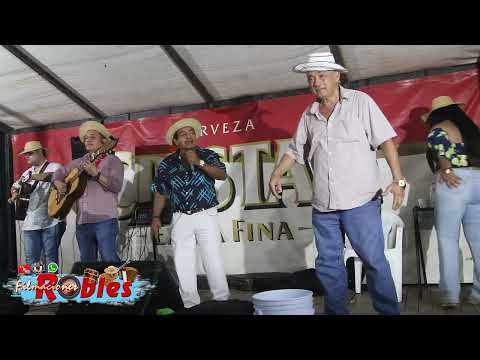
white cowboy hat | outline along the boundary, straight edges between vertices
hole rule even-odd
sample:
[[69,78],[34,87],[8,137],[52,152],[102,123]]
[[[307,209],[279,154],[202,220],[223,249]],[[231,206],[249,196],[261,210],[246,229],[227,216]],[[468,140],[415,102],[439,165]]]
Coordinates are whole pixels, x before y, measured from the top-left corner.
[[31,152],[41,149],[43,149],[48,150],[44,147],[43,147],[40,141],[30,141],[24,144],[24,150],[17,155],[22,155]]
[[94,130],[98,132],[107,139],[111,139],[112,135],[106,127],[102,124],[96,121],[87,121],[81,125],[79,131],[79,136],[82,143],[84,142],[84,138],[88,130]]
[[430,114],[434,111],[441,108],[452,105],[458,105],[463,111],[465,104],[463,103],[458,103],[453,101],[451,97],[447,96],[441,96],[434,98],[432,101],[432,106],[431,111],[421,116],[421,119],[425,122],[427,121]]
[[347,69],[340,65],[335,63],[335,60],[333,54],[329,52],[323,52],[319,53],[313,53],[308,55],[308,59],[306,63],[302,63],[297,65],[291,70],[298,73],[305,73],[311,71],[338,71],[342,73],[348,73]]
[[167,132],[166,136],[166,140],[169,145],[174,145],[173,142],[173,138],[176,132],[181,129],[185,127],[192,127],[194,130],[197,138],[201,136],[202,132],[202,129],[201,124],[197,119],[191,118],[185,118],[176,122],[172,125],[170,127]]

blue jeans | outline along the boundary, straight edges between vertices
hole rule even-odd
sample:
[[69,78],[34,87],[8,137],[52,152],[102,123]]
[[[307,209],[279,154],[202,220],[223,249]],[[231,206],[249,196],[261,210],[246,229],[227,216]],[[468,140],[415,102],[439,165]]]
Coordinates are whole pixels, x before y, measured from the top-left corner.
[[119,231],[117,218],[113,218],[108,220],[96,223],[81,224],[76,226],[76,236],[80,252],[80,257],[82,262],[97,262],[97,252],[99,252],[101,261],[120,262],[120,258],[118,257],[116,248],[118,231]]
[[458,188],[450,188],[444,183],[436,183],[435,198],[435,225],[437,233],[439,253],[440,279],[439,287],[441,301],[447,303],[458,303],[460,294],[459,238],[460,234],[460,225],[463,224],[463,230],[471,251],[474,262],[474,272],[471,298],[480,303],[480,170],[468,168],[454,169],[455,174],[463,180]]
[[48,228],[36,230],[24,230],[25,247],[26,263],[31,265],[38,262],[45,257],[44,261],[46,266],[51,262],[59,263],[58,254],[58,250],[61,240],[66,228],[66,224],[64,221]]
[[365,268],[369,290],[375,310],[381,314],[399,315],[400,311],[395,288],[389,265],[384,253],[384,240],[382,226],[380,200],[372,200],[362,206],[353,209],[328,212],[320,212],[314,209],[312,214],[315,239],[318,255],[316,262],[316,273],[325,290],[325,313],[343,315],[350,314],[347,305],[347,275],[343,257],[344,251],[344,237],[346,232],[353,248],[362,261]]

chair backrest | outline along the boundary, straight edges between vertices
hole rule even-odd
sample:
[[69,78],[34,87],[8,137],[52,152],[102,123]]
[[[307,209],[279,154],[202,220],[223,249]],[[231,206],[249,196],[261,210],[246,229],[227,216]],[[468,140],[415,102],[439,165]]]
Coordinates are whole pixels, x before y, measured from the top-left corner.
[[382,223],[383,231],[385,242],[385,249],[390,249],[396,247],[396,231],[398,226],[405,226],[403,221],[393,210],[387,211],[389,210],[382,210]]

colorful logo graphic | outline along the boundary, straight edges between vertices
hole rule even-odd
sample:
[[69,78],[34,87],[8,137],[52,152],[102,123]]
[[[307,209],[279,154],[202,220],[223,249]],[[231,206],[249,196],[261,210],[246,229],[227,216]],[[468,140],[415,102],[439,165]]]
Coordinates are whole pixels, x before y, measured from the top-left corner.
[[54,273],[58,271],[58,265],[54,262],[52,262],[48,264],[48,272],[50,273]]
[[85,268],[83,276],[67,274],[55,274],[59,266],[55,263],[49,263],[47,267],[48,273],[43,273],[44,267],[40,264],[35,264],[31,266],[23,265],[18,267],[19,277],[15,280],[11,280],[4,287],[11,290],[14,297],[21,297],[23,302],[30,305],[35,304],[64,303],[71,301],[109,304],[118,305],[125,304],[129,305],[133,304],[146,294],[153,287],[149,281],[141,278],[136,268],[125,266],[131,261],[127,262],[118,268],[112,265],[106,267],[101,275],[97,269]]

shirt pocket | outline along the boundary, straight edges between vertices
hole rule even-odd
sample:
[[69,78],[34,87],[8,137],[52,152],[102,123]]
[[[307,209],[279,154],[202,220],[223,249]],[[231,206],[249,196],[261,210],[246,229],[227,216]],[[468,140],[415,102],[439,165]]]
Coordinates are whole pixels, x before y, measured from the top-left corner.
[[336,126],[338,127],[333,128],[331,133],[330,140],[337,144],[337,146],[352,146],[366,140],[366,135],[360,123],[355,119],[346,119]]

